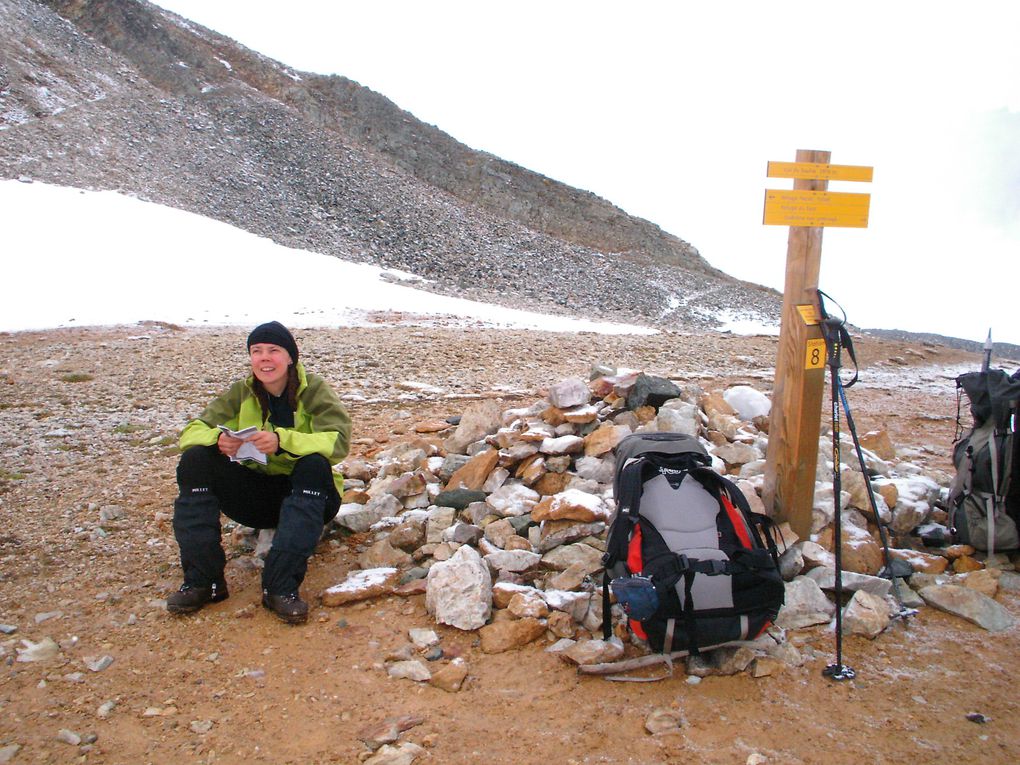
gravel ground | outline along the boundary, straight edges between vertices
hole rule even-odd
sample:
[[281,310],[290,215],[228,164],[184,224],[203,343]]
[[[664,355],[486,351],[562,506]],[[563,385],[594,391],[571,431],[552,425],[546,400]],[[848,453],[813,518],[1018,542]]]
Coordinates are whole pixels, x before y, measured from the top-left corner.
[[[544,641],[504,654],[482,654],[475,634],[433,624],[420,597],[385,597],[354,606],[323,608],[315,596],[355,568],[360,536],[326,538],[311,562],[304,590],[313,612],[307,626],[285,626],[258,607],[258,571],[227,535],[231,598],[189,618],[169,616],[162,603],[181,578],[170,524],[179,428],[245,367],[244,329],[190,329],[148,324],[128,327],[3,334],[0,391],[0,622],[17,630],[0,638],[0,762],[258,762],[291,763],[356,762],[365,757],[367,728],[401,717],[399,741],[424,747],[418,763],[668,763],[813,763],[1016,762],[1018,703],[1010,670],[1020,649],[1018,629],[993,634],[929,608],[871,641],[852,636],[844,642],[844,659],[859,675],[840,685],[820,676],[833,651],[833,635],[823,628],[801,630],[790,639],[815,659],[761,679],[745,674],[690,682],[681,666],[670,681],[634,685],[584,677],[543,650]],[[775,338],[666,334],[650,338],[502,331],[452,326],[392,326],[391,315],[374,328],[297,331],[302,357],[335,385],[354,417],[354,454],[369,457],[382,446],[414,436],[414,423],[457,414],[471,397],[496,397],[515,407],[566,376],[586,376],[591,363],[606,362],[720,388],[739,381],[770,391]],[[860,431],[884,428],[911,462],[947,470],[957,413],[952,370],[979,363],[975,354],[914,345],[859,339],[863,381],[849,393]],[[382,663],[415,626],[436,629],[445,657],[462,656],[471,669],[457,694],[388,677]],[[652,736],[644,728],[650,714],[664,710],[681,720],[675,733]],[[48,661],[17,662],[17,650],[50,639],[60,648]],[[1017,593],[1001,592],[998,601],[1020,615]],[[984,715],[984,724],[965,719],[972,712]]]

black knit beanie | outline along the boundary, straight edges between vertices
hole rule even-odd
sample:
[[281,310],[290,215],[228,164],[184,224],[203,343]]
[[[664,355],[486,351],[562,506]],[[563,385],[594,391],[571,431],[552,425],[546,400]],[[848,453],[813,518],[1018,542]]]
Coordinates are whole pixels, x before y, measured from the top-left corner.
[[277,321],[272,321],[260,325],[253,329],[247,339],[247,347],[250,352],[251,345],[262,343],[274,344],[287,350],[294,364],[298,361],[298,349],[294,337],[286,327]]

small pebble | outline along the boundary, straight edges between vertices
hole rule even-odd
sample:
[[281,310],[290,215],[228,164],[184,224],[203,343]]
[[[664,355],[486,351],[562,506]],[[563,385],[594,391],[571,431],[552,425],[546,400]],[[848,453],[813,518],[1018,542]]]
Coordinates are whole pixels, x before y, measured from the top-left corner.
[[190,730],[195,733],[200,734],[208,733],[213,728],[213,722],[210,720],[198,720],[190,722]]
[[56,738],[60,741],[77,747],[82,741],[81,736],[71,730],[65,729],[60,729],[57,734]]

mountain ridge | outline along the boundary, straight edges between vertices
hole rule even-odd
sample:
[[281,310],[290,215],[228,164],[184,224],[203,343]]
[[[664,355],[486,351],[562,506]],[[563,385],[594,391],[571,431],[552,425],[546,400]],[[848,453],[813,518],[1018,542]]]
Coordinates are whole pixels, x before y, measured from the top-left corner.
[[289,246],[412,272],[428,280],[427,288],[448,294],[544,311],[686,329],[716,328],[722,315],[776,324],[781,303],[776,291],[735,279],[710,266],[691,245],[595,196],[460,144],[434,126],[426,125],[385,98],[343,77],[303,74],[142,0],[0,0],[0,96],[0,175],[89,188],[112,189],[218,219]]

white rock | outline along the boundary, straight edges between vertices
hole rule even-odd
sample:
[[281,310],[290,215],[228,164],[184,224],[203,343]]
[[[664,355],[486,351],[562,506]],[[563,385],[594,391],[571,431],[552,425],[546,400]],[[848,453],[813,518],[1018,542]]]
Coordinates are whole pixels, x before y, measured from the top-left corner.
[[549,387],[548,400],[559,409],[566,409],[588,403],[591,397],[591,392],[584,380],[575,377],[564,380]]
[[485,556],[484,561],[498,571],[522,572],[534,568],[541,560],[541,555],[525,550],[500,550]]
[[782,629],[795,629],[828,622],[835,612],[835,606],[813,580],[805,576],[799,576],[786,584],[785,603],[780,611],[775,625]]
[[409,630],[409,638],[414,645],[420,648],[425,648],[437,645],[441,640],[434,630],[422,628],[413,628]]
[[356,533],[361,533],[367,531],[376,523],[387,517],[399,515],[404,509],[400,499],[390,494],[383,494],[363,505],[355,503],[348,503],[341,506],[337,515],[334,519],[334,524],[348,529]]
[[590,593],[559,590],[547,590],[542,593],[548,605],[551,609],[567,613],[578,623],[582,622],[587,612],[591,597]]
[[408,679],[420,682],[426,682],[431,679],[431,673],[425,665],[419,660],[408,660],[391,663],[388,667],[387,674],[391,677],[401,679]]
[[207,719],[205,720],[197,720],[191,721],[189,727],[192,732],[201,735],[208,733],[213,727],[213,721]]
[[540,443],[539,451],[544,454],[552,455],[573,454],[582,451],[584,447],[584,439],[575,435],[564,435],[556,438],[546,438]]
[[384,745],[374,754],[363,762],[362,765],[411,765],[417,758],[426,753],[424,748],[411,742],[401,742],[395,745]]
[[491,613],[492,601],[492,581],[489,569],[476,550],[468,545],[462,545],[449,560],[433,564],[427,576],[426,607],[439,623],[447,624],[465,630],[475,630],[485,625]]
[[495,513],[503,517],[523,515],[531,511],[540,498],[539,493],[521,483],[510,483],[501,487],[486,498],[485,502],[493,509]]
[[113,656],[105,655],[101,657],[84,657],[83,662],[90,671],[95,672],[99,672],[109,667],[114,661]]
[[842,614],[842,626],[844,634],[862,635],[873,640],[890,624],[889,606],[885,598],[862,590],[855,592]]
[[34,643],[25,639],[21,641],[25,648],[17,648],[17,662],[23,662],[48,661],[54,659],[59,654],[60,648],[58,644],[50,637],[44,637],[40,642]]
[[767,396],[759,391],[749,386],[737,385],[726,390],[723,394],[724,400],[735,409],[742,420],[749,421],[759,416],[769,415],[771,408],[771,402]]
[[700,420],[697,413],[697,408],[693,405],[682,401],[678,407],[669,407],[663,406],[656,415],[655,424],[655,430],[662,432],[674,432],[697,436],[700,429]]

